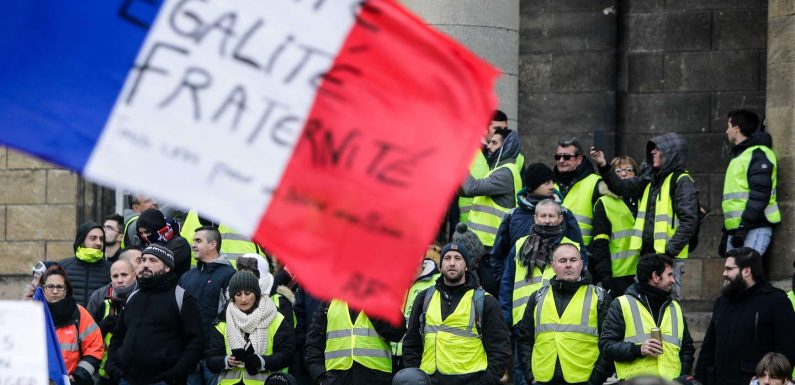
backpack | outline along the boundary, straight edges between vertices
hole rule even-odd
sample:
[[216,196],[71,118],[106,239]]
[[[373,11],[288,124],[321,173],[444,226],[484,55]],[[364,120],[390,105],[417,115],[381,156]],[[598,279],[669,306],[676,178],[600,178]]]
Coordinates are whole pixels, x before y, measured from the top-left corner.
[[[699,243],[699,239],[700,227],[707,215],[708,210],[704,208],[701,203],[698,195],[699,191],[696,188],[696,198],[698,206],[698,214],[697,227],[695,232],[689,241],[688,246],[690,252],[694,251],[697,247]],[[695,182],[690,174],[685,171],[675,171],[672,178],[674,183],[670,183],[670,189],[669,193],[673,206],[674,215],[676,215],[676,208],[675,191],[678,184],[678,180],[681,175],[687,173],[695,185]]]
[[[185,289],[178,285],[177,285],[175,289],[175,298],[178,308],[179,313],[181,314],[184,298],[185,293]],[[129,303],[132,298],[138,293],[140,289],[136,289],[129,295],[125,303]]]
[[[475,313],[475,325],[479,336],[481,333],[482,317],[484,304],[485,290],[481,288],[476,288],[473,297]],[[423,333],[425,328],[425,320],[428,307],[435,291],[435,286],[432,286],[426,290],[424,295],[422,312],[420,318],[420,332]]]

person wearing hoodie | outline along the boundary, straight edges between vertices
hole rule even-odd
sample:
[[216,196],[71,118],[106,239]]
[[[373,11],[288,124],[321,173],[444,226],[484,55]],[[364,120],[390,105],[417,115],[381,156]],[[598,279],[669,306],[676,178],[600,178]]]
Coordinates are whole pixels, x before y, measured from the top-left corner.
[[141,213],[136,222],[136,228],[138,236],[144,246],[148,246],[154,244],[159,244],[166,247],[174,253],[175,261],[175,265],[174,272],[178,279],[191,268],[191,247],[187,240],[180,236],[175,227],[175,223],[168,222],[162,212],[154,208],[150,208]]
[[120,245],[122,249],[130,247],[139,247],[143,246],[138,235],[137,226],[137,221],[141,213],[152,208],[159,209],[159,203],[153,198],[137,193],[128,194],[128,202],[129,208],[125,208],[123,212],[123,233],[122,240]]
[[110,264],[104,259],[104,232],[101,225],[93,222],[86,222],[78,227],[73,247],[75,256],[59,262],[72,283],[74,299],[81,306],[87,306],[91,294],[96,290],[110,283]]
[[684,262],[688,256],[690,241],[697,236],[699,225],[699,212],[698,191],[694,181],[686,169],[686,143],[683,137],[676,133],[667,133],[653,138],[648,141],[646,149],[646,163],[636,177],[625,179],[620,178],[606,161],[601,150],[591,149],[591,156],[599,167],[599,171],[612,192],[623,197],[638,199],[638,209],[629,248],[634,254],[643,255],[652,253],[663,254],[675,259],[674,270],[675,281],[673,291],[674,298],[678,298],[682,280]]
[[[647,254],[640,257],[637,268],[637,276],[638,282],[630,286],[623,295],[612,301],[603,324],[599,342],[600,349],[605,358],[614,363],[618,380],[624,380],[643,375],[659,376],[668,380],[688,378],[693,366],[695,347],[679,302],[672,297],[671,293],[675,279],[673,273],[674,260],[663,254]],[[658,328],[661,335],[655,336],[652,332],[652,328]]]
[[517,132],[506,129],[497,129],[491,139],[487,147],[489,152],[488,159],[489,172],[483,178],[477,178],[469,174],[462,186],[460,195],[466,197],[473,197],[471,209],[468,215],[468,227],[473,230],[485,247],[489,249],[493,246],[497,231],[503,216],[511,209],[516,207],[516,193],[521,189],[521,181],[520,170],[516,164],[516,159],[520,151],[520,142]]
[[772,236],[772,225],[781,222],[781,215],[777,202],[777,163],[776,156],[772,149],[772,139],[769,134],[759,130],[759,117],[749,110],[733,110],[727,114],[728,120],[726,132],[728,140],[732,145],[732,158],[727,169],[724,182],[722,206],[724,217],[724,230],[728,232],[726,251],[743,246],[752,248],[762,255],[766,252]]
[[[554,177],[555,187],[563,197],[562,205],[572,212],[577,219],[584,245],[588,246],[592,239],[592,229],[593,207],[599,197],[607,193],[607,189],[598,174],[594,172],[592,164],[584,156],[584,149],[579,139],[575,137],[559,140],[554,159],[556,163],[554,169]],[[588,265],[586,260],[586,270]]]
[[554,252],[551,266],[555,273],[548,286],[542,287],[529,300],[524,316],[518,325],[518,357],[528,381],[532,380],[536,384],[552,384],[556,385],[575,384],[582,385],[603,384],[613,371],[612,363],[600,357],[598,342],[599,333],[610,304],[610,298],[606,291],[591,284],[591,280],[587,275],[583,276],[584,265],[577,245],[565,243],[558,246]]
[[[522,175],[523,188],[517,194],[517,200],[518,206],[507,214],[500,224],[495,242],[490,254],[489,258],[495,279],[499,282],[504,270],[506,259],[510,256],[510,252],[518,239],[530,234],[531,228],[535,222],[535,212],[536,206],[541,200],[552,199],[559,203],[563,200],[555,190],[553,179],[554,175],[552,169],[541,163],[535,163],[527,166]],[[563,233],[565,237],[579,243],[585,248],[577,221],[573,213],[564,207],[560,207],[563,214]],[[586,266],[588,262],[588,255],[583,255]],[[495,296],[499,293],[491,293]]]
[[441,265],[442,275],[436,280],[435,285],[419,293],[413,303],[403,347],[403,359],[406,368],[419,368],[430,376],[434,385],[492,385],[498,383],[507,367],[511,352],[509,332],[500,314],[496,300],[477,286],[474,276],[470,271],[471,258],[464,245],[449,242],[441,250]]
[[[431,259],[425,258],[418,269],[417,276],[408,291],[402,308],[403,314],[407,323],[411,313],[415,300],[418,294],[436,283],[441,274],[435,262]],[[403,340],[391,343],[392,347],[393,371],[398,371],[404,367],[403,360]]]

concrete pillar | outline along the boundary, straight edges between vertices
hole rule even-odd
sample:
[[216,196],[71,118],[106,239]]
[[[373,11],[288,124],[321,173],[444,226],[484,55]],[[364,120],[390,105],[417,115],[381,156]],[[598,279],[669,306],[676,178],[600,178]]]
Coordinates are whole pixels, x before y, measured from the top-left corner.
[[430,25],[450,36],[499,69],[502,73],[496,83],[496,92],[499,98],[499,108],[509,116],[509,127],[518,128],[518,79],[519,47],[519,0],[402,0],[403,4],[422,18]]
[[768,30],[766,116],[767,129],[773,137],[775,150],[778,157],[778,180],[777,197],[782,213],[782,224],[775,230],[769,267],[772,279],[784,279],[790,277],[793,272],[792,246],[795,242],[792,237],[795,232],[795,196],[792,191],[795,186],[795,0],[770,0],[768,4]]

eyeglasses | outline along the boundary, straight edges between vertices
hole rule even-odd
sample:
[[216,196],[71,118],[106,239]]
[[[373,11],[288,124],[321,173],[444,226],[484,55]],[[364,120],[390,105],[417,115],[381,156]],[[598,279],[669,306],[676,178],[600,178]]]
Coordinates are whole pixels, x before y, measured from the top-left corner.
[[66,288],[65,287],[64,285],[55,285],[49,284],[43,286],[44,289],[53,292],[58,291],[62,291]]
[[577,156],[579,155],[577,154],[557,154],[553,156],[555,160],[558,161],[562,159],[565,161],[568,161]]
[[615,170],[617,174],[618,173],[628,173],[636,171],[633,169],[635,168],[629,167],[627,168],[618,168]]

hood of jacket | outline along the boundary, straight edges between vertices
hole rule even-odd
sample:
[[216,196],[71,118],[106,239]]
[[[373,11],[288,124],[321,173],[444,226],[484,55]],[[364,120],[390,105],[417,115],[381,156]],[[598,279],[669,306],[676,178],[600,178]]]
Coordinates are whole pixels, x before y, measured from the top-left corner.
[[421,281],[427,279],[436,274],[440,272],[436,264],[433,260],[427,258],[423,260],[422,267],[422,271],[420,272],[414,282]]
[[663,176],[675,171],[682,171],[686,169],[686,163],[687,149],[685,140],[679,133],[669,133],[654,137],[647,143],[646,154],[646,161],[649,165],[653,164],[651,152],[655,147],[660,150],[662,157],[662,166],[657,174]]
[[206,270],[211,271],[220,266],[227,265],[227,266],[234,267],[231,263],[226,254],[222,254],[217,258],[209,262],[204,262],[197,260],[197,268],[202,271]]
[[[101,225],[91,221],[82,224],[78,227],[73,245],[73,250],[76,254],[78,247],[82,246],[87,236],[90,231],[96,228],[104,231]],[[103,253],[104,251],[104,242],[103,244]]]
[[491,168],[494,168],[500,165],[511,162],[515,162],[515,160],[518,156],[521,148],[519,135],[516,131],[510,130],[509,134],[504,140],[502,147],[494,154],[487,155],[488,163]]
[[732,156],[735,157],[740,154],[747,149],[753,146],[761,145],[772,149],[772,138],[769,134],[765,132],[757,131],[753,135],[742,142],[732,146]]

